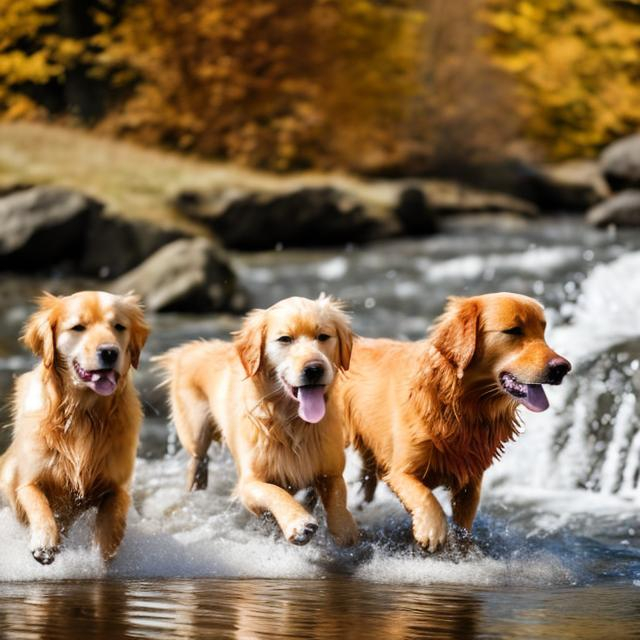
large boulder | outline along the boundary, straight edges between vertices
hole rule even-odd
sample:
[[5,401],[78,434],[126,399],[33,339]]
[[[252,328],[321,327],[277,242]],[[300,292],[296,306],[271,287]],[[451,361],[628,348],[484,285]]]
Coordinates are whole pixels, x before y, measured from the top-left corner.
[[142,297],[147,308],[151,311],[175,311],[201,313],[226,310],[233,311],[242,311],[246,305],[245,295],[238,287],[234,273],[221,249],[205,238],[177,240],[160,249],[139,266],[113,282],[110,287],[113,292],[122,294],[133,291]]
[[0,199],[0,270],[28,271],[37,270],[63,261],[76,262],[82,257],[89,220],[102,210],[102,204],[88,196],[64,188],[41,186],[14,192]]
[[187,237],[185,233],[172,229],[167,229],[142,221],[133,221],[114,216],[108,216],[100,213],[93,216],[88,224],[83,254],[80,261],[79,270],[84,275],[102,278],[117,278],[138,265],[162,247],[176,240]]
[[640,188],[640,133],[619,140],[606,147],[600,157],[600,164],[602,172],[613,191],[618,191],[631,188]]
[[640,227],[640,190],[634,190],[630,189],[621,192],[613,196],[590,210],[587,215],[587,221],[594,226],[603,227],[611,225]]
[[400,233],[400,224],[391,216],[385,217],[372,214],[359,198],[343,190],[331,187],[318,187],[312,186],[273,191],[237,188],[224,188],[204,193],[189,191],[181,192],[174,201],[176,208],[183,214],[209,226],[226,247],[243,250],[267,250],[279,246],[289,247],[334,246],[352,242],[358,243]]

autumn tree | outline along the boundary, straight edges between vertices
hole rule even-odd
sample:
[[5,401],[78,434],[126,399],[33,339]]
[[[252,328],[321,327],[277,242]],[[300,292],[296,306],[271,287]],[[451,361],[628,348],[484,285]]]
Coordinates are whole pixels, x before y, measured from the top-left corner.
[[0,0],[0,109],[6,120],[27,117],[44,109],[52,113],[70,113],[88,121],[94,121],[102,115],[107,103],[107,93],[112,87],[112,79],[119,70],[117,65],[112,64],[105,52],[110,42],[109,31],[119,18],[121,3],[114,0]]
[[495,65],[480,43],[488,31],[480,16],[484,0],[425,0],[423,5],[427,18],[424,23],[418,47],[414,53],[418,70],[416,91],[410,103],[410,116],[404,121],[405,129],[401,138],[405,143],[404,164],[416,172],[458,173],[463,167],[501,159],[508,154],[519,133],[519,119],[512,109],[514,98],[512,88],[513,82],[509,75]]
[[493,30],[486,43],[498,63],[516,79],[519,95],[519,109],[527,133],[532,139],[542,142],[554,158],[564,158],[594,153],[611,140],[640,128],[640,2],[636,0],[539,0],[533,1],[487,0],[484,17]]
[[403,2],[378,3],[373,0],[275,0],[256,2],[252,0],[147,0],[131,4],[109,50],[112,58],[128,61],[141,80],[132,98],[104,124],[113,131],[147,141],[277,170],[317,165],[363,165],[383,147],[394,147],[398,123],[415,83],[415,42],[422,15]]

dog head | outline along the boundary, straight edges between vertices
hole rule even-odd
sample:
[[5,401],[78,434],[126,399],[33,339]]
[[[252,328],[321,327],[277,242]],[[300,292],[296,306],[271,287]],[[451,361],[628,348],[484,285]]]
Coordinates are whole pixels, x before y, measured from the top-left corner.
[[348,316],[344,312],[340,302],[323,295],[315,300],[298,297],[287,298],[265,310],[255,310],[248,315],[240,331],[236,334],[235,343],[242,364],[248,377],[260,375],[272,378],[289,398],[298,404],[298,415],[307,422],[318,423],[325,415],[325,396],[333,381],[337,370],[346,370],[349,366],[353,337]]
[[80,390],[89,390],[103,396],[111,395],[116,390],[120,378],[126,374],[130,366],[137,368],[141,352],[149,332],[137,296],[117,296],[105,292],[83,291],[64,297],[58,297],[48,294],[39,299],[39,309],[28,320],[23,337],[24,342],[42,361],[45,368],[62,375],[65,382]]
[[468,298],[452,298],[434,328],[432,335],[432,344],[456,369],[458,377],[464,380],[466,387],[475,386],[491,389],[495,385],[494,390],[522,404],[533,411],[543,411],[549,406],[542,384],[560,384],[571,368],[570,363],[551,349],[547,344],[544,337],[546,323],[542,306],[534,300],[525,296],[507,293],[497,293]]

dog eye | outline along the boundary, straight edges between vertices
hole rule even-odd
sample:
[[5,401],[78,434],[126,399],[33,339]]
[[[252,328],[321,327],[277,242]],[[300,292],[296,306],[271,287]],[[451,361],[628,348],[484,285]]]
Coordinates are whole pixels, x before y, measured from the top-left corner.
[[71,331],[77,332],[81,332],[85,331],[86,327],[85,326],[81,324],[76,324],[78,325],[74,325],[71,329]]
[[281,336],[276,340],[280,343],[285,344],[290,344],[292,341],[293,340],[291,336],[283,335],[285,336]]
[[327,334],[322,333],[317,336],[317,340],[320,342],[324,342],[332,338],[331,337],[331,336]]
[[118,332],[124,332],[126,329],[127,328],[123,325],[119,323],[118,323],[114,325],[115,330]]
[[504,334],[520,336],[524,334],[522,327],[516,326],[502,331]]

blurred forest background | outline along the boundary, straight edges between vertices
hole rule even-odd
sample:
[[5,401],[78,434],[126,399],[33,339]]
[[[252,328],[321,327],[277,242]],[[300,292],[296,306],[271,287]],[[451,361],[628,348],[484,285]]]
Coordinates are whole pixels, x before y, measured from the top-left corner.
[[456,172],[462,167],[514,156],[543,161],[593,157],[609,142],[640,129],[640,0],[539,0],[534,2],[499,0],[207,0],[0,0],[0,111],[4,120],[53,120],[90,127],[110,135],[267,170],[337,169],[370,175],[405,176]]

